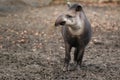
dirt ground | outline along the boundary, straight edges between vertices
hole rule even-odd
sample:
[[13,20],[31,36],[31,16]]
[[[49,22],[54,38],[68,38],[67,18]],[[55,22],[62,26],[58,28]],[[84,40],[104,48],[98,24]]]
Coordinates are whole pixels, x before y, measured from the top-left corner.
[[82,67],[80,71],[74,70],[76,71],[72,71],[64,72],[62,71],[64,59],[64,54],[65,52],[64,47],[64,43],[61,34],[60,27],[55,29],[54,24],[55,20],[59,14],[61,14],[65,9],[66,11],[66,6],[64,5],[54,5],[46,7],[40,8],[29,8],[22,10],[11,12],[13,11],[0,11],[0,80],[119,80],[120,78],[120,6],[116,5],[83,5],[87,16],[91,23],[93,32],[93,36],[91,41],[87,47],[85,53]]

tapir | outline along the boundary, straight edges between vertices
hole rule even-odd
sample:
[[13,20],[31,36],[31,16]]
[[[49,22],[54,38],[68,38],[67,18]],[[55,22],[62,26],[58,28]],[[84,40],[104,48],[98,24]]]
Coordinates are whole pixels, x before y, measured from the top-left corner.
[[67,11],[58,16],[55,22],[55,25],[56,27],[60,25],[62,26],[62,35],[64,40],[65,46],[65,55],[64,66],[63,71],[65,71],[69,70],[68,66],[69,66],[71,58],[71,57],[70,53],[73,46],[75,48],[74,53],[74,62],[75,66],[74,69],[80,69],[82,62],[83,57],[85,49],[89,42],[90,42],[92,33],[91,26],[91,25],[87,18],[83,9],[82,5],[74,3],[75,4],[68,4],[68,9],[66,10]]

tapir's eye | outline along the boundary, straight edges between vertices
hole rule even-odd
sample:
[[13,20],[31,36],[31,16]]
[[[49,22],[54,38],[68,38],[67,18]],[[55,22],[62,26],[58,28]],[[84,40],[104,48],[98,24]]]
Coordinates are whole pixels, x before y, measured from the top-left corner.
[[72,16],[70,15],[66,15],[67,18],[72,18]]

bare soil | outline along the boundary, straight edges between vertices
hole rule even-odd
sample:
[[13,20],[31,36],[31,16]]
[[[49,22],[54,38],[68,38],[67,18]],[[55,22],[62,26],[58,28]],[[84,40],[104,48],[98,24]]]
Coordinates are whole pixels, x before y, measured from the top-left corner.
[[64,43],[61,34],[60,27],[56,28],[54,27],[54,23],[57,16],[66,10],[66,6],[64,5],[54,5],[50,6],[41,8],[29,8],[22,10],[14,12],[0,11],[0,80],[119,80],[120,78],[120,6],[116,5],[102,5],[104,6],[98,5],[88,5],[90,6],[84,5],[84,9],[89,20],[90,20],[92,27],[93,32],[93,36],[91,41],[87,47],[85,53],[82,67],[80,71],[74,70],[76,71],[70,71],[64,72],[62,71],[64,59],[64,54],[65,52],[64,47]]

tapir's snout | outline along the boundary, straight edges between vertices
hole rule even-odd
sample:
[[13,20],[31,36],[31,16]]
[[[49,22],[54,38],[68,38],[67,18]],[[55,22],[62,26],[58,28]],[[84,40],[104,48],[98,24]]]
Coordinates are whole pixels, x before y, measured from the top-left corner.
[[60,25],[65,25],[66,21],[63,20],[63,15],[61,15],[56,19],[55,24],[56,27]]

